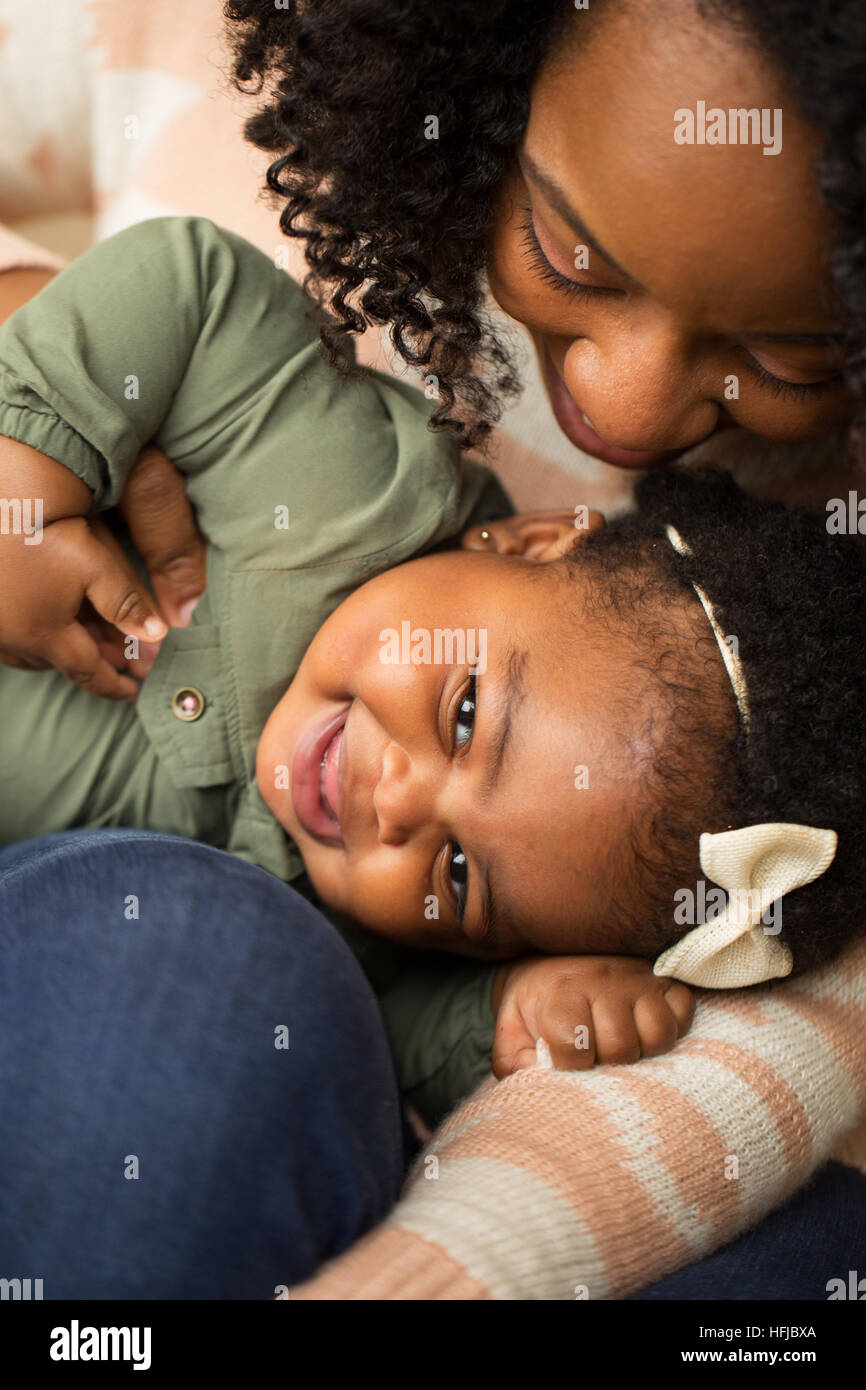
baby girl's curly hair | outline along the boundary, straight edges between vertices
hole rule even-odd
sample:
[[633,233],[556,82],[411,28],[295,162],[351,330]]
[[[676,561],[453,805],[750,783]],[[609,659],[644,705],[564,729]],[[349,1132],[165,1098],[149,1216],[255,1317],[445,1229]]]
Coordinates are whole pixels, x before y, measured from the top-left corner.
[[[587,603],[625,623],[662,687],[669,728],[647,775],[648,821],[636,822],[635,845],[638,878],[648,890],[631,922],[620,913],[620,944],[639,954],[654,954],[684,934],[674,923],[674,892],[695,882],[699,833],[768,822],[793,822],[837,831],[839,845],[832,865],[819,879],[783,898],[781,940],[791,948],[796,973],[822,962],[862,930],[866,878],[866,723],[862,714],[866,680],[866,549],[855,538],[828,533],[825,519],[806,510],[748,496],[727,474],[667,469],[651,474],[637,486],[638,510],[590,536],[567,557],[569,567],[589,578]],[[731,719],[721,720],[708,683],[676,674],[683,669],[682,630],[666,614],[692,596],[697,620],[705,624],[709,649],[719,650],[692,585],[701,586],[728,641],[735,640],[748,691],[749,725],[735,717],[734,691],[728,690]],[[692,554],[680,554],[665,535],[668,524],[676,528]],[[711,807],[721,824],[694,824]]]

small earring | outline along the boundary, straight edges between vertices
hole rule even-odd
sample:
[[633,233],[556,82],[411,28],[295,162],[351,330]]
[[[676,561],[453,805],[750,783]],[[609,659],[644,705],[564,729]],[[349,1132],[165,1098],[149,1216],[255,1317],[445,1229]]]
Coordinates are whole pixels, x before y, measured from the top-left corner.
[[482,529],[480,533],[480,539],[485,542],[490,541],[490,533],[487,529]]

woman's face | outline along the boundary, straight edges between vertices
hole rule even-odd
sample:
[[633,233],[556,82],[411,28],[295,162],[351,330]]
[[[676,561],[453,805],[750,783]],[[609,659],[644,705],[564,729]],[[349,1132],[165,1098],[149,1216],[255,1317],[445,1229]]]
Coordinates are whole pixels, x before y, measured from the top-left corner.
[[[853,400],[839,379],[841,317],[834,307],[827,261],[834,229],[813,174],[821,136],[799,119],[777,73],[730,31],[697,16],[690,0],[672,0],[576,12],[565,40],[545,63],[532,89],[530,117],[518,157],[499,191],[489,251],[489,286],[501,307],[530,330],[557,422],[574,444],[595,457],[623,467],[646,467],[665,462],[719,430],[737,425],[769,440],[791,442],[815,438],[852,413]],[[781,149],[765,155],[763,143],[680,143],[674,138],[685,108],[696,114],[695,137],[706,130],[700,111],[765,110],[766,134],[781,133]]]

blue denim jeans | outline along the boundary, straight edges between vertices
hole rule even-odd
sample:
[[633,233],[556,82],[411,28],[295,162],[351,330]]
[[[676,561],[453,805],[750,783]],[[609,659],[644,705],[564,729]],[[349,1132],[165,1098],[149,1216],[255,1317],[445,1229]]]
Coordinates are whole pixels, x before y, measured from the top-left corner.
[[676,1272],[632,1296],[633,1301],[721,1300],[726,1301],[827,1301],[829,1281],[841,1278],[848,1285],[849,1270],[859,1270],[859,1277],[866,1277],[866,1177],[857,1169],[831,1161],[794,1197],[736,1240],[696,1264]]
[[[253,866],[197,843],[140,831],[100,830],[58,834],[0,850],[0,1278],[42,1279],[45,1299],[268,1299],[278,1285],[300,1282],[383,1219],[398,1195],[412,1147],[377,1003],[356,961],[332,926],[294,891]],[[829,1164],[810,1186],[737,1242],[635,1296],[639,1299],[824,1298],[826,1280],[866,1266],[866,1178],[853,1170]]]
[[203,845],[136,830],[67,832],[0,851],[0,1277],[42,1279],[45,1299],[268,1299],[280,1284],[300,1282],[384,1218],[398,1195],[407,1162],[406,1131],[394,1067],[375,998],[354,957],[333,927],[293,890],[257,868]]

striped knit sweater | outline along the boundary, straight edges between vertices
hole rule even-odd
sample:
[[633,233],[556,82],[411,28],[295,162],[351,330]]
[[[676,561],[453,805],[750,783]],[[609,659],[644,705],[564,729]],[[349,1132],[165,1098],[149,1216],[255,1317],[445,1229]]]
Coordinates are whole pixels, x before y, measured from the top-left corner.
[[857,942],[833,965],[789,982],[729,994],[701,992],[691,1032],[669,1054],[625,1067],[603,1066],[585,1073],[524,1070],[500,1082],[489,1079],[448,1119],[417,1158],[396,1208],[386,1222],[287,1297],[305,1300],[620,1299],[726,1244],[788,1197],[825,1161],[866,1109],[866,942]]

